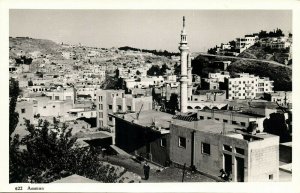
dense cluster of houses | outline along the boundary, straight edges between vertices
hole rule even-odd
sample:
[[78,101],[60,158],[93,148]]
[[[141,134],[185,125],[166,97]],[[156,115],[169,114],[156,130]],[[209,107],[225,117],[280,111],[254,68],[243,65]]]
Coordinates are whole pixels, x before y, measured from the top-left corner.
[[[13,59],[10,60],[10,77],[17,79],[22,90],[22,96],[18,99],[16,109],[20,116],[16,132],[20,132],[25,127],[23,118],[29,119],[32,123],[37,124],[38,119],[50,119],[55,116],[63,122],[68,122],[73,126],[83,130],[93,128],[108,132],[112,138],[111,143],[131,154],[163,167],[173,165],[181,167],[185,166],[217,179],[222,169],[230,176],[230,180],[239,182],[250,181],[279,181],[279,136],[274,135],[264,132],[264,122],[273,113],[279,113],[276,104],[281,105],[292,104],[291,93],[273,91],[273,81],[266,77],[259,77],[253,74],[243,73],[232,76],[225,70],[230,63],[226,61],[214,62],[216,66],[222,65],[222,71],[215,73],[209,73],[207,78],[201,78],[192,74],[191,62],[192,58],[187,47],[187,37],[184,25],[181,35],[180,49],[181,57],[171,59],[169,71],[163,76],[148,76],[147,72],[154,63],[145,61],[153,54],[143,54],[137,51],[123,51],[116,49],[102,49],[62,44],[63,49],[59,59],[49,55],[45,57],[35,52],[32,64],[15,64]],[[171,93],[176,93],[179,97],[180,110],[174,115],[163,112],[157,107],[153,98],[153,93],[169,101]],[[101,85],[105,80],[107,74],[115,71],[117,77],[123,80],[124,89],[114,90],[101,90]],[[257,35],[246,36],[237,40],[236,45],[239,50],[248,48],[259,40]],[[178,61],[182,67],[180,76],[174,75],[174,66]],[[261,102],[265,105],[259,107],[251,106],[257,102]],[[231,49],[230,45],[222,45],[222,50]],[[275,108],[268,106],[269,103],[275,104]],[[289,114],[285,113],[285,117],[289,120]],[[127,56],[123,59],[117,59],[121,56]],[[127,66],[123,64],[130,60]],[[104,65],[98,65],[99,60]],[[247,103],[241,108],[243,102]],[[269,102],[260,99],[268,99]],[[159,67],[163,64],[158,62]]]

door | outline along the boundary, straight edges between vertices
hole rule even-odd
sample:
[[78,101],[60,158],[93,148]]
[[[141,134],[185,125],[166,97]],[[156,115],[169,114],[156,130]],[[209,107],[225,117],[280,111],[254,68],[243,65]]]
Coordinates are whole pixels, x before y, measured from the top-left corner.
[[224,154],[224,169],[227,174],[231,174],[232,172],[232,156],[227,154]]
[[236,164],[237,178],[237,182],[244,182],[244,159],[242,158],[236,157]]

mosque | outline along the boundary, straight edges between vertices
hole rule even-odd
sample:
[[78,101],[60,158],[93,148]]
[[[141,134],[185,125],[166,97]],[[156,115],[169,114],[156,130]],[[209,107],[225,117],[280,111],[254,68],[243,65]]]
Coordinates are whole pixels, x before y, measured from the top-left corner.
[[191,54],[189,50],[187,39],[186,27],[185,20],[185,16],[183,16],[183,27],[181,33],[181,40],[179,45],[180,55],[181,74],[180,79],[180,112],[184,114],[185,113],[192,111],[203,109],[220,109],[226,107],[227,103],[218,102],[212,101],[214,102],[198,101],[193,100],[193,98],[198,98],[193,96],[192,74],[192,68],[191,61],[192,59]]

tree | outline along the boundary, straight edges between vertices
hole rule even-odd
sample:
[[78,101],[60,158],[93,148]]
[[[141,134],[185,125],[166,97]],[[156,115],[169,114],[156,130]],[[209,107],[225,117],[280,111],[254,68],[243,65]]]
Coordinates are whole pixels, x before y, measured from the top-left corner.
[[263,124],[264,126],[264,132],[270,133],[276,135],[280,137],[280,143],[287,142],[291,141],[292,139],[291,132],[288,127],[288,123],[286,122],[284,114],[278,113],[274,113],[270,114],[270,119],[265,119]]
[[33,84],[32,80],[29,80],[28,82],[28,86],[33,86]]
[[160,73],[160,69],[158,65],[155,65],[151,66],[151,68],[147,71],[147,75],[152,76],[157,76],[162,75]]
[[[91,147],[83,148],[78,148],[75,143],[77,139],[72,136],[72,130],[66,124],[58,122],[54,117],[52,126],[48,121],[39,120],[38,126],[32,125],[29,120],[25,120],[26,130],[30,133],[20,140],[17,134],[10,143],[10,174],[9,172],[10,183],[29,183],[48,183],[68,175],[75,174],[82,175],[92,179],[104,182],[115,182],[119,176],[115,171],[116,170],[113,166],[105,165],[100,159],[100,151]],[[20,145],[26,146],[24,150],[20,151]]]
[[170,97],[170,99],[168,103],[167,104],[167,109],[168,109],[170,113],[175,114],[175,111],[178,110],[179,110],[179,108],[178,95],[174,93],[172,93]]
[[11,78],[9,82],[9,95],[10,99],[9,104],[9,137],[13,133],[18,123],[19,116],[18,112],[15,112],[15,111],[17,100],[18,97],[20,92],[18,80],[17,82],[15,79]]
[[166,71],[170,69],[167,65],[168,64],[163,64],[160,70],[160,74],[162,75],[166,74]]

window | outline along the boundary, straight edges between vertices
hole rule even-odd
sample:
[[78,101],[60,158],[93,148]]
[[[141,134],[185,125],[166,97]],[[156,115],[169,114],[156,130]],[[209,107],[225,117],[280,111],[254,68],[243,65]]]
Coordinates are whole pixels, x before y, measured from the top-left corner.
[[55,108],[55,105],[53,105],[53,108]]
[[99,110],[103,110],[103,104],[99,104]]
[[207,117],[207,119],[211,119],[211,117]]
[[273,174],[270,174],[269,176],[269,180],[273,180]]
[[21,113],[25,113],[25,109],[21,109]]
[[113,121],[113,119],[110,115],[109,117],[109,121]]
[[182,137],[179,137],[179,147],[186,148],[186,138]]
[[214,119],[218,121],[219,119],[220,118],[216,118]]
[[166,138],[162,138],[160,141],[161,148],[162,147],[166,147],[167,145],[167,143]]
[[116,106],[118,107],[118,110],[122,110],[122,106],[120,105]]
[[203,143],[201,144],[202,148],[202,154],[205,154],[210,155],[210,144],[206,143]]
[[233,124],[237,125],[237,122],[236,121],[232,121],[232,125]]
[[99,101],[102,102],[103,98],[102,96],[99,96]]
[[47,106],[42,107],[45,109],[46,107]]
[[131,111],[131,106],[127,106],[127,110],[130,111]]
[[99,121],[99,125],[100,127],[103,126],[103,121]]
[[99,112],[99,118],[103,118],[103,113],[101,112]]
[[112,105],[109,105],[109,109],[111,110],[112,109]]
[[200,116],[200,120],[204,120],[204,116]]
[[59,96],[55,96],[55,100],[59,100]]
[[246,126],[246,123],[245,122],[241,122],[241,126]]
[[236,146],[236,153],[243,155],[244,155],[244,149],[238,148]]
[[226,123],[229,121],[225,119],[224,120],[223,118],[223,122]]
[[223,145],[223,149],[227,151],[231,151],[230,152],[232,151],[232,146],[227,145]]
[[71,96],[66,96],[66,100],[71,100]]

